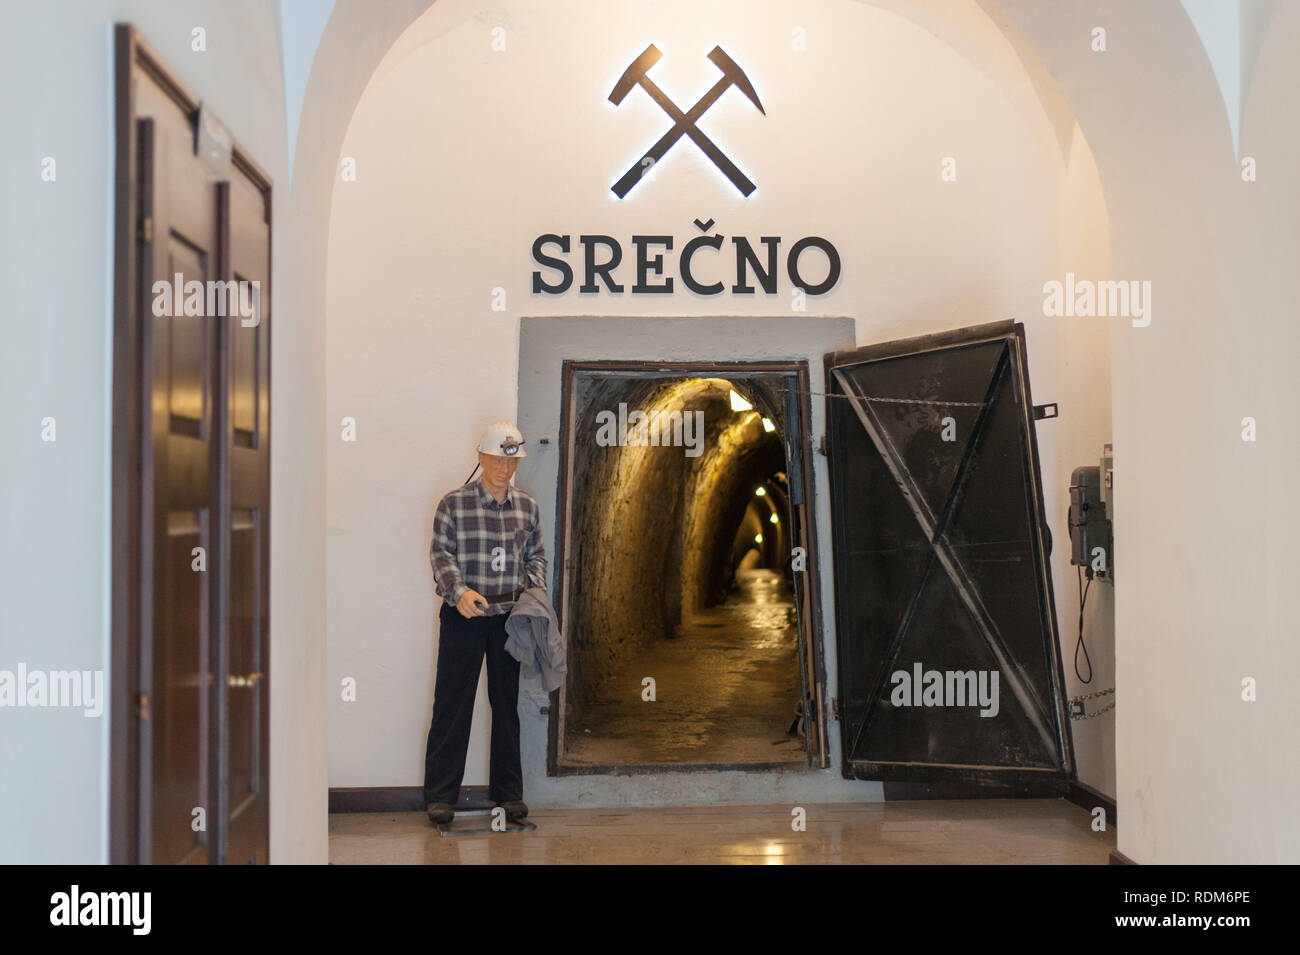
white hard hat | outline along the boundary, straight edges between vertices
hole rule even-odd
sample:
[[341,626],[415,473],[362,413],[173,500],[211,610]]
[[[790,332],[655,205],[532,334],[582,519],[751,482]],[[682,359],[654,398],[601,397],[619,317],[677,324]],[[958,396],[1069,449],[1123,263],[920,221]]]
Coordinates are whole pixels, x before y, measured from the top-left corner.
[[524,440],[521,433],[511,424],[507,422],[496,422],[489,426],[483,434],[478,447],[478,451],[491,455],[516,458],[521,458],[527,456],[522,447]]

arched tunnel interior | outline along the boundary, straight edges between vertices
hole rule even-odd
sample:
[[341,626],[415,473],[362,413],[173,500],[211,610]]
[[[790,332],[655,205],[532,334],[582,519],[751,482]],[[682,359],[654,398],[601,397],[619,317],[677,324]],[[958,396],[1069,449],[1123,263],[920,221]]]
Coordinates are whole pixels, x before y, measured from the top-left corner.
[[785,764],[805,761],[803,742],[794,726],[801,692],[797,626],[791,565],[792,529],[786,445],[789,378],[779,373],[731,374],[726,377],[694,377],[646,372],[581,372],[573,382],[568,533],[565,560],[568,667],[564,706],[562,761],[567,765],[692,764]]

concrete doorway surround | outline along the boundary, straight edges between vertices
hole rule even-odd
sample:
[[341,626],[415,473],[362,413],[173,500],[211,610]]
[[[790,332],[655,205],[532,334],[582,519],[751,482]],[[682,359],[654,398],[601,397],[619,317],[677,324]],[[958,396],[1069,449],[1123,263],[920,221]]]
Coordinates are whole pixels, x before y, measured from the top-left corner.
[[[657,363],[674,382],[695,376],[722,376],[722,372],[681,372],[683,364],[730,366],[729,379],[739,380],[737,363],[806,363],[808,391],[822,392],[822,360],[826,352],[855,344],[854,319],[846,317],[596,317],[525,317],[520,320],[518,424],[536,450],[521,465],[515,480],[542,503],[544,535],[555,574],[562,466],[565,363]],[[839,801],[881,799],[880,783],[847,781],[840,776],[838,724],[831,721],[826,729],[827,768],[811,772],[805,758],[763,768],[708,767],[713,771],[663,774],[675,766],[666,762],[637,773],[630,767],[604,767],[599,774],[554,775],[546,762],[552,729],[551,702],[536,680],[521,682],[520,698],[525,787],[539,805],[661,805],[727,801],[743,791],[747,800],[818,798]],[[824,539],[830,524],[824,457],[813,453],[807,497],[812,529]],[[823,541],[816,554],[815,590],[809,602],[824,608],[831,606],[829,547]],[[808,425],[802,437],[814,447],[825,428],[823,403],[815,398],[808,401]],[[835,658],[834,637],[820,616],[822,651],[827,660]]]

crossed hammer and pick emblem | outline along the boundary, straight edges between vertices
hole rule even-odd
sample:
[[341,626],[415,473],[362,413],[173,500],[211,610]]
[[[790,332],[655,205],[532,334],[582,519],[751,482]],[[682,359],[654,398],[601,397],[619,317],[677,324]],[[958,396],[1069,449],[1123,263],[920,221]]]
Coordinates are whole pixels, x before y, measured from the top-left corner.
[[653,167],[683,135],[690,137],[746,198],[757,187],[697,126],[698,119],[734,84],[765,116],[765,111],[752,85],[742,69],[717,45],[707,56],[722,72],[722,78],[685,113],[648,76],[649,71],[664,55],[653,43],[625,70],[609,97],[609,101],[619,106],[634,86],[640,85],[675,123],[611,188],[620,199],[625,196],[648,169]]

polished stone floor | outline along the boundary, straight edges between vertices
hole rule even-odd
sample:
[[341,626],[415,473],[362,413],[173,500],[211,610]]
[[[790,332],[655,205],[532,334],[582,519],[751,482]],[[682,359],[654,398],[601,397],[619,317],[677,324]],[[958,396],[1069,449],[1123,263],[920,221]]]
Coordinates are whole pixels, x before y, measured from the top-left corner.
[[[788,583],[772,570],[748,570],[737,573],[738,588],[719,606],[707,609],[683,622],[675,639],[661,641],[628,658],[614,675],[598,688],[596,698],[585,708],[581,724],[570,727],[563,760],[567,765],[807,763],[804,740],[787,732],[795,718],[800,682],[793,600]],[[648,676],[655,679],[656,699],[651,703],[642,699],[643,679]]]
[[[536,809],[528,817],[538,830],[442,837],[422,813],[331,814],[329,852],[333,864],[665,864],[669,863],[818,864],[862,863],[873,864],[1106,864],[1115,843],[1115,831],[1093,832],[1089,812],[1062,799],[1009,800],[993,799],[805,805],[806,831],[792,830],[792,805],[579,809]],[[487,814],[458,815],[455,826],[487,825]]]

